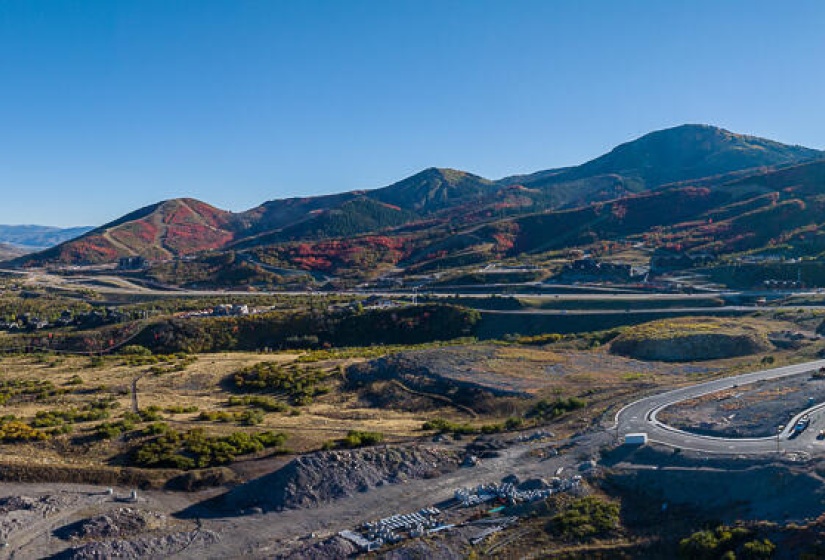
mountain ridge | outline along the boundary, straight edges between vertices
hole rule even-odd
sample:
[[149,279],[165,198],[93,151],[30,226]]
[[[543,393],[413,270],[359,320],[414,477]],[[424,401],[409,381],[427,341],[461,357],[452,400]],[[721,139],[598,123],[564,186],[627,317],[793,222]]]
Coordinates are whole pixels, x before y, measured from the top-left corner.
[[[226,249],[243,250],[272,244],[331,239],[365,235],[406,235],[431,229],[434,239],[445,232],[522,215],[587,207],[651,192],[696,183],[712,189],[741,187],[762,192],[770,187],[746,178],[825,159],[825,152],[735,133],[707,125],[684,125],[646,134],[581,165],[492,180],[461,170],[431,167],[385,187],[318,196],[271,200],[244,212],[232,213],[191,198],[172,199],[145,206],[51,249],[11,261],[16,265],[112,263],[122,256],[137,255],[160,260]],[[507,235],[486,230],[493,237],[485,243],[503,247],[514,241],[502,241]]]

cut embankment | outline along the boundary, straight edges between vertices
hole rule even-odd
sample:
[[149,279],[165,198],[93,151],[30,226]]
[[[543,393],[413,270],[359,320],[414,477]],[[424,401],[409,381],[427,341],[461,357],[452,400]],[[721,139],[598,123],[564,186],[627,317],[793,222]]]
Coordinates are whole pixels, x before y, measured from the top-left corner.
[[611,352],[641,360],[674,361],[691,361],[721,359],[754,354],[770,350],[772,346],[768,340],[766,332],[756,323],[743,319],[731,320],[713,317],[692,317],[684,318],[659,320],[631,327],[611,342]]

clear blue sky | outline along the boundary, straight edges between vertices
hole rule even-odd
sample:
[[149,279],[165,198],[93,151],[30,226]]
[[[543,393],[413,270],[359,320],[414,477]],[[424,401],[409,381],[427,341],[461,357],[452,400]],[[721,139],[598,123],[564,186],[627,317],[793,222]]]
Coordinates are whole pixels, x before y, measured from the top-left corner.
[[430,166],[455,167],[493,178],[582,162],[649,131],[683,123],[706,123],[791,143],[825,149],[825,4],[822,0],[776,1],[409,0],[176,1],[172,0],[3,0],[0,4],[0,222],[63,225],[100,224],[136,208],[166,198],[191,196],[230,210],[243,210],[270,199],[383,186]]

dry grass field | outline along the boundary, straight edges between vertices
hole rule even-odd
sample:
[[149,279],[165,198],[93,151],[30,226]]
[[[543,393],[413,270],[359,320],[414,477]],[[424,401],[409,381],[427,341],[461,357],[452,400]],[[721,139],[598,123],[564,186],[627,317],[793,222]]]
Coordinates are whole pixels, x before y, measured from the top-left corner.
[[[20,385],[0,408],[0,414],[29,424],[36,423],[38,413],[72,410],[83,411],[96,402],[109,401],[108,418],[71,423],[71,433],[53,435],[47,440],[30,443],[8,442],[0,446],[0,461],[37,459],[95,464],[109,461],[130,445],[124,437],[98,441],[92,436],[101,423],[117,423],[135,411],[135,399],[139,411],[153,411],[153,421],[162,421],[179,431],[202,428],[210,434],[223,435],[238,431],[271,430],[288,434],[287,446],[297,453],[317,449],[326,441],[343,437],[352,429],[379,431],[390,439],[409,436],[419,432],[425,417],[412,414],[375,409],[359,405],[356,396],[339,390],[342,380],[338,370],[353,360],[335,360],[300,366],[332,374],[321,384],[330,391],[305,406],[291,406],[285,398],[276,394],[271,399],[285,405],[283,411],[264,413],[261,421],[251,426],[225,419],[211,421],[200,418],[203,413],[241,412],[253,407],[228,403],[230,398],[241,396],[226,380],[237,371],[261,362],[293,363],[297,354],[222,353],[201,355],[193,358],[175,358],[153,365],[128,365],[123,357],[112,356],[99,360],[82,357],[28,356],[3,358],[0,362],[0,383]],[[69,451],[82,443],[85,453],[80,454]],[[147,423],[137,422],[137,429]]]
[[[226,437],[232,434],[283,433],[287,438],[282,446],[255,451],[245,459],[287,452],[303,453],[342,443],[351,430],[381,434],[386,443],[430,435],[421,428],[426,421],[439,419],[476,430],[504,425],[515,418],[526,425],[549,423],[557,434],[569,434],[606,419],[623,403],[663,388],[698,382],[706,378],[809,359],[822,349],[822,342],[811,342],[799,350],[777,350],[709,363],[668,363],[637,360],[609,353],[607,346],[585,348],[574,340],[541,345],[489,343],[466,343],[407,349],[398,347],[343,349],[305,353],[264,353],[244,352],[159,356],[140,354],[102,356],[14,355],[0,357],[0,464],[70,466],[89,468],[134,466],[134,450],[169,429],[181,434],[200,429],[209,437]],[[549,403],[573,398],[584,401],[584,408],[563,411],[561,416],[531,414],[539,400]],[[254,381],[261,371],[287,380],[287,387],[236,385],[239,371]],[[761,328],[775,330],[792,324],[765,319]],[[371,361],[393,353],[384,372]],[[348,367],[361,363],[358,383]]]

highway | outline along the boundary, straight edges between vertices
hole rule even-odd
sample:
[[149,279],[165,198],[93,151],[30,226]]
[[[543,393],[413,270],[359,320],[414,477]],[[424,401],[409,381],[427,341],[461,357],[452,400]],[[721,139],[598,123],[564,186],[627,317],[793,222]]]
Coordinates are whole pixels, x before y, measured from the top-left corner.
[[[727,438],[693,434],[667,425],[657,419],[657,415],[662,409],[679,402],[755,382],[799,375],[807,375],[825,365],[825,359],[759,371],[702,383],[644,398],[627,405],[617,412],[613,428],[619,437],[629,433],[647,433],[649,441],[680,449],[719,454],[752,455],[774,454],[778,452],[802,452],[810,454],[825,452],[825,443],[815,440],[819,430],[825,428],[825,403],[819,403],[804,411],[799,411],[777,436],[754,438]],[[810,415],[811,423],[807,430],[794,439],[789,439],[793,425],[806,413]]]
[[[645,314],[695,314],[705,314],[709,315],[727,313],[752,313],[759,310],[753,306],[719,306],[717,307],[672,307],[650,308],[602,309],[525,309],[511,310],[479,309],[482,313],[512,315],[551,315],[555,316],[574,315],[596,315],[600,316],[608,315]],[[805,306],[805,310],[825,310],[825,306]]]

